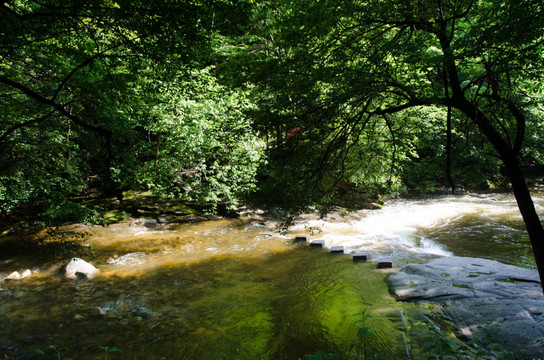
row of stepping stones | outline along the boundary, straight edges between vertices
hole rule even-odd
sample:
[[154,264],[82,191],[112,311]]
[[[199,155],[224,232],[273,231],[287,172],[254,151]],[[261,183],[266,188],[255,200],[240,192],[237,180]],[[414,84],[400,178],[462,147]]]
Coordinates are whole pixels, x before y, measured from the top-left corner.
[[[309,242],[309,245],[314,248],[325,248],[325,240],[310,240],[307,235],[296,235],[295,238],[295,242]],[[369,258],[368,254],[363,252],[357,252],[350,254],[353,261],[356,262],[366,262]],[[392,261],[385,260],[377,262],[377,268],[380,269],[392,268]],[[331,254],[344,254],[344,246],[334,246],[330,248]]]

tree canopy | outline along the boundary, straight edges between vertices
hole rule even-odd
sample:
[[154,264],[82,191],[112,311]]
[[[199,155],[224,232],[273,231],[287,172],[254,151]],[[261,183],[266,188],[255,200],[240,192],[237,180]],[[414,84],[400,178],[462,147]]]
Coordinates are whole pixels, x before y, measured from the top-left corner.
[[[265,94],[270,93],[277,99],[270,108],[281,127],[297,125],[306,129],[297,146],[303,150],[308,147],[315,161],[304,164],[300,179],[319,174],[323,180],[309,191],[313,195],[338,180],[379,184],[370,174],[377,174],[383,181],[385,170],[390,174],[381,191],[390,190],[395,180],[409,174],[422,155],[435,160],[443,152],[446,156],[448,183],[453,184],[451,170],[454,142],[464,138],[470,144],[462,155],[467,160],[473,159],[471,147],[490,158],[500,159],[503,173],[511,184],[529,233],[542,278],[544,278],[544,232],[534,208],[522,169],[531,163],[537,163],[542,145],[543,88],[542,83],[544,44],[544,7],[537,1],[437,1],[410,2],[388,1],[327,1],[275,2],[275,26],[264,32],[273,42],[266,41],[268,55],[260,59],[264,68],[277,68],[262,82]],[[476,161],[466,169],[479,169]],[[271,99],[263,95],[262,101],[267,104]],[[481,164],[494,164],[489,159]],[[446,139],[441,143],[436,141],[441,137]]]
[[179,195],[182,189],[192,189],[189,198],[212,202],[233,202],[236,193],[251,187],[259,156],[258,140],[252,134],[245,111],[251,105],[245,100],[247,90],[225,89],[214,80],[213,70],[215,41],[224,36],[236,36],[240,31],[248,6],[241,1],[235,5],[228,1],[201,2],[183,1],[166,3],[161,1],[140,2],[126,1],[30,1],[3,1],[0,7],[0,100],[2,115],[0,119],[0,208],[5,213],[26,202],[44,199],[63,207],[70,197],[93,190],[120,197],[123,190],[143,188]]

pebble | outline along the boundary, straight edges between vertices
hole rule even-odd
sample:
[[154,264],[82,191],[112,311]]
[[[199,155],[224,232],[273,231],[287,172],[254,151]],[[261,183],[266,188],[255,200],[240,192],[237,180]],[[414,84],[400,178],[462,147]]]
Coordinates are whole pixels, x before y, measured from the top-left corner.
[[107,312],[106,310],[100,307],[95,307],[91,309],[91,315],[98,316],[105,316]]
[[106,295],[112,298],[116,298],[120,296],[120,291],[119,291],[115,289],[110,289],[106,291]]

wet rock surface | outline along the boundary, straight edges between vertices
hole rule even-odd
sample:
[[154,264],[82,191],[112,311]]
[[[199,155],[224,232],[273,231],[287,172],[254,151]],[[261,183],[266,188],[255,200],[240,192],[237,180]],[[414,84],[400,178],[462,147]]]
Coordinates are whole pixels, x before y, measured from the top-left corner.
[[83,278],[84,279],[90,279],[94,277],[98,274],[99,270],[89,263],[79,258],[72,258],[65,268],[65,277],[69,279]]
[[457,337],[467,339],[476,338],[481,343],[491,340],[500,344],[504,349],[527,356],[533,359],[544,359],[544,296],[537,271],[504,264],[496,261],[476,258],[458,257],[436,258],[425,264],[409,264],[387,279],[390,291],[399,301],[423,301],[442,305],[441,316],[453,323],[457,330]]

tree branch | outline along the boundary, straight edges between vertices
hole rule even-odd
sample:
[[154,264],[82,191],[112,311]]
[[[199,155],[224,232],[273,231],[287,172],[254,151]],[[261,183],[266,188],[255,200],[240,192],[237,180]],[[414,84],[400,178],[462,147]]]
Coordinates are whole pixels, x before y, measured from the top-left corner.
[[9,129],[4,132],[0,137],[0,144],[12,133],[16,130],[30,125],[45,120],[55,113],[55,111],[51,111],[45,115],[38,117],[34,119],[17,124],[13,126]]
[[[52,99],[48,99],[26,86],[3,76],[0,76],[0,82],[19,90],[31,98],[43,104],[51,107],[78,125],[86,129],[94,132],[106,138],[109,145],[112,135],[113,135],[111,131],[86,123],[82,118],[69,112],[63,105],[58,103]],[[111,156],[111,148],[108,148],[109,156]]]

